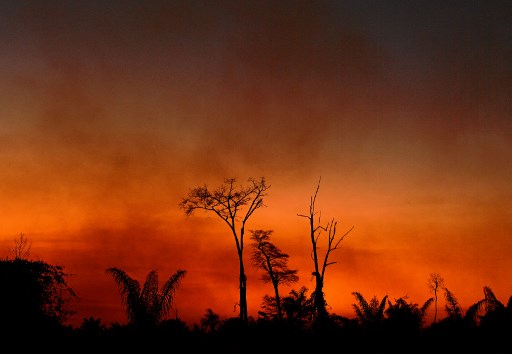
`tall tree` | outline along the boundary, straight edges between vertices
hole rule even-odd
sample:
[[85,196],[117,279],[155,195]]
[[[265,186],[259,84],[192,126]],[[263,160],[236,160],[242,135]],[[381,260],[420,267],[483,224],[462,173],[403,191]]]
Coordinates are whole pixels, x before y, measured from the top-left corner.
[[248,324],[247,295],[247,279],[245,273],[244,262],[243,258],[245,227],[249,219],[256,210],[264,206],[263,201],[270,187],[266,182],[264,176],[259,179],[249,178],[247,185],[238,185],[235,178],[226,179],[219,187],[213,190],[209,189],[206,185],[192,189],[187,196],[180,203],[180,208],[182,208],[187,216],[192,215],[196,209],[202,209],[208,212],[212,212],[224,221],[228,226],[234,239],[239,262],[239,289],[240,293],[239,304],[240,312],[239,317],[244,324]]
[[142,289],[139,282],[131,277],[123,270],[115,267],[114,267],[106,269],[107,273],[111,274],[114,280],[118,285],[122,303],[125,307],[125,309],[129,323],[140,329],[146,329],[151,328],[161,323],[170,310],[174,300],[175,292],[186,272],[185,270],[178,270],[166,281],[161,289],[159,289],[158,278],[158,274],[156,270],[150,271],[147,276]]
[[[325,296],[323,291],[326,268],[331,265],[338,263],[336,262],[329,262],[329,255],[338,248],[342,240],[353,230],[353,226],[346,231],[341,237],[336,237],[337,227],[337,222],[333,219],[324,225],[321,224],[321,214],[315,210],[315,205],[320,185],[320,179],[315,192],[310,199],[309,214],[305,215],[301,214],[296,214],[309,220],[309,234],[312,248],[311,255],[314,266],[313,276],[315,277],[315,288],[313,293],[317,317],[320,325],[328,319],[329,315],[326,306]],[[322,260],[319,252],[319,239],[325,232],[327,246]]]
[[434,294],[434,305],[435,309],[433,322],[434,324],[437,322],[438,302],[438,291],[444,287],[444,280],[439,273],[431,273],[429,277],[428,284],[427,284],[429,288]]
[[282,310],[281,301],[279,293],[279,285],[282,285],[295,283],[299,280],[296,269],[289,269],[288,266],[289,255],[283,252],[271,242],[270,237],[274,230],[251,230],[251,240],[253,241],[251,245],[253,249],[252,259],[253,265],[263,270],[264,272],[261,279],[266,283],[271,282],[274,289],[277,314],[277,319],[282,320]]

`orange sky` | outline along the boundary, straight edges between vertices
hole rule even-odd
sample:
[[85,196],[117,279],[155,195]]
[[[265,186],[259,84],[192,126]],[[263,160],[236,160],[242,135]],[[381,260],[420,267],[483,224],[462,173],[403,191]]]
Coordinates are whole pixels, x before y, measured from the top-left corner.
[[[32,2],[0,2],[0,244],[4,257],[20,232],[32,240],[32,257],[64,266],[73,276],[68,280],[80,298],[73,324],[88,316],[102,317],[105,323],[126,321],[115,284],[104,269],[118,266],[142,282],[149,270],[158,269],[162,281],[180,268],[187,271],[176,297],[179,316],[190,324],[197,322],[209,307],[224,317],[234,316],[233,307],[238,300],[237,261],[234,240],[221,220],[200,212],[187,219],[177,204],[190,188],[206,183],[214,188],[226,177],[246,178],[264,176],[271,185],[265,209],[256,211],[247,229],[272,229],[275,244],[290,255],[290,267],[299,269],[299,284],[313,289],[307,221],[296,214],[306,212],[320,175],[322,179],[317,205],[325,221],[334,217],[342,230],[355,227],[331,258],[339,263],[327,269],[325,293],[332,312],[352,316],[353,290],[367,297],[389,295],[391,299],[406,295],[421,305],[430,296],[426,284],[430,272],[439,272],[464,307],[483,298],[483,286],[490,286],[502,302],[512,295],[510,279],[504,272],[512,267],[512,100],[511,6],[506,2],[465,2],[423,1],[408,5],[372,1],[266,2],[188,2],[184,3],[115,1],[106,3]],[[272,294],[271,286],[261,282],[257,271],[248,267],[249,312],[256,317],[263,294]]]

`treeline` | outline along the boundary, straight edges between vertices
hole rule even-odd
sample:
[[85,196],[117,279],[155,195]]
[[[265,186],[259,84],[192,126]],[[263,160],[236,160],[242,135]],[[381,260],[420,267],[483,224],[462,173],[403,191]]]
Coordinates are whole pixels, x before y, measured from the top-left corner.
[[[207,351],[215,353],[301,353],[356,350],[365,353],[473,352],[500,353],[505,349],[511,349],[510,338],[512,331],[512,296],[506,304],[499,301],[489,287],[484,287],[483,298],[465,310],[461,307],[453,293],[445,287],[439,287],[438,291],[443,293],[445,317],[428,324],[424,321],[426,312],[434,302],[434,297],[419,305],[404,297],[392,300],[385,296],[380,299],[374,296],[368,299],[354,291],[354,316],[350,318],[330,313],[320,321],[315,305],[314,293],[309,294],[306,287],[291,291],[281,299],[281,315],[278,316],[275,298],[267,295],[256,318],[249,317],[246,323],[239,316],[223,319],[211,309],[206,309],[203,317],[191,327],[179,319],[169,319],[167,315],[175,293],[186,272],[178,269],[159,289],[157,272],[149,272],[143,285],[119,268],[111,268],[107,270],[119,287],[128,320],[126,324],[114,323],[106,324],[98,317],[85,317],[79,326],[66,325],[66,319],[75,313],[68,306],[76,296],[66,283],[67,276],[62,267],[23,258],[7,258],[0,261],[0,279],[2,286],[0,301],[1,340],[25,350],[50,350],[54,352],[108,352],[161,350],[165,352],[193,353]],[[434,273],[431,277],[442,286],[442,278]]]
[[[29,259],[30,244],[22,233],[8,256],[0,261],[0,334],[4,341],[15,343],[25,349],[31,346],[36,349],[46,348],[53,351],[104,351],[165,349],[183,352],[244,353],[346,351],[410,353],[427,352],[502,352],[503,348],[512,350],[509,339],[512,334],[512,295],[505,304],[498,300],[489,286],[483,286],[483,298],[464,310],[439,273],[432,273],[427,281],[433,296],[420,305],[405,297],[391,300],[388,296],[367,298],[358,292],[354,292],[353,317],[349,318],[329,312],[323,288],[328,267],[337,263],[328,259],[354,227],[349,227],[340,236],[337,232],[338,224],[334,217],[324,224],[315,206],[321,181],[311,197],[307,214],[296,214],[307,221],[311,249],[313,273],[315,288],[298,287],[283,295],[280,291],[282,284],[293,286],[299,281],[297,270],[288,268],[289,256],[272,241],[273,230],[246,230],[247,223],[254,212],[264,206],[264,198],[269,188],[264,178],[248,180],[247,185],[239,185],[233,177],[214,189],[203,186],[192,189],[179,205],[188,216],[199,210],[212,213],[222,219],[234,239],[239,262],[239,315],[222,321],[213,309],[206,309],[203,317],[191,327],[179,319],[168,319],[175,293],[186,276],[186,270],[179,269],[160,285],[158,271],[150,271],[142,284],[120,268],[112,267],[105,270],[117,286],[127,319],[127,324],[112,323],[107,326],[99,317],[87,316],[77,328],[64,324],[74,313],[72,305],[77,296],[66,282],[67,274],[63,267]],[[273,293],[264,297],[256,318],[249,316],[247,309],[247,278],[245,273],[244,252],[245,234],[250,234],[251,265],[261,270],[261,280],[272,285]],[[434,321],[426,324],[425,317],[428,309],[434,306]],[[443,304],[444,316],[438,320],[439,303]]]
[[[185,270],[178,270],[159,287],[158,272],[150,271],[142,285],[120,268],[105,269],[118,286],[128,320],[126,324],[114,323],[106,324],[98,317],[85,317],[79,326],[66,325],[66,320],[74,313],[72,305],[77,296],[66,282],[67,274],[62,266],[51,265],[43,261],[28,259],[27,240],[21,235],[14,248],[13,256],[0,260],[0,334],[3,342],[18,346],[23,350],[34,349],[47,349],[53,352],[104,352],[159,349],[164,348],[181,352],[260,353],[294,352],[300,353],[332,350],[333,345],[341,351],[350,348],[365,352],[392,352],[396,353],[481,351],[489,353],[510,349],[510,337],[512,330],[512,295],[505,304],[497,298],[490,287],[483,287],[483,298],[464,310],[439,274],[430,274],[429,284],[434,296],[422,304],[411,302],[406,297],[390,300],[388,296],[365,298],[360,292],[354,292],[354,316],[350,318],[331,313],[320,320],[315,304],[314,291],[310,295],[304,286],[281,297],[279,311],[275,296],[266,295],[256,318],[249,317],[245,322],[239,316],[223,319],[211,309],[206,309],[203,317],[191,327],[179,319],[169,319],[168,315],[173,303],[174,295],[186,274]],[[427,324],[424,319],[428,309],[435,304],[440,293],[445,315]],[[255,251],[268,234],[256,233],[253,238]]]

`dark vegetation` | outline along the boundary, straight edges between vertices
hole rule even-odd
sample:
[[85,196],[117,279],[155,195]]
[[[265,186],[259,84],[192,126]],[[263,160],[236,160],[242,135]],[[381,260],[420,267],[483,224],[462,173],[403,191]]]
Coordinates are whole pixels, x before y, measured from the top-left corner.
[[[272,230],[251,230],[251,264],[261,271],[261,281],[271,284],[271,295],[265,295],[256,319],[247,315],[246,303],[237,317],[223,319],[209,307],[198,323],[190,324],[169,316],[175,294],[186,277],[186,270],[179,269],[160,286],[157,270],[150,271],[142,285],[121,269],[113,267],[105,270],[119,290],[121,304],[126,312],[127,323],[104,324],[100,318],[92,316],[83,319],[77,328],[66,324],[77,296],[66,282],[68,276],[63,267],[30,258],[30,244],[22,233],[7,257],[0,260],[0,341],[13,352],[50,351],[54,353],[142,352],[154,351],[184,353],[309,353],[332,352],[393,353],[512,353],[512,295],[505,304],[498,300],[490,287],[484,285],[481,299],[464,310],[453,293],[439,273],[430,273],[427,284],[433,296],[420,305],[404,296],[396,299],[369,297],[354,290],[353,317],[346,317],[330,312],[323,289],[323,283],[327,267],[336,263],[328,259],[352,228],[339,237],[335,236],[337,223],[333,219],[324,226],[316,215],[315,204],[319,188],[318,184],[307,215],[298,215],[308,219],[312,246],[313,274],[316,286],[311,292],[305,286],[297,286],[286,294],[280,293],[280,285],[292,286],[299,282],[298,271],[288,267],[289,256],[272,242]],[[246,287],[243,258],[245,225],[252,213],[263,205],[263,198],[268,187],[263,180],[250,179],[248,187],[236,186],[233,178],[214,191],[204,187],[194,189],[181,205],[187,214],[198,208],[213,212],[227,223],[234,238],[240,262],[240,285]],[[427,324],[426,314],[433,306],[434,320]],[[324,241],[326,250],[321,256],[317,244]],[[247,293],[245,288],[239,293],[242,304]],[[438,311],[438,304],[444,304],[442,311]]]

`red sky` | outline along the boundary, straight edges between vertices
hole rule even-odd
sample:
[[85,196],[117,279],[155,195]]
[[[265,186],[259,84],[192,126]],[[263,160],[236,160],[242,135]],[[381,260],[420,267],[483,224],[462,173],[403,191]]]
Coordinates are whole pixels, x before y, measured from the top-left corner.
[[[313,289],[307,221],[296,214],[307,213],[318,179],[322,178],[317,204],[324,220],[337,219],[340,231],[355,227],[331,258],[339,263],[327,269],[325,293],[332,312],[352,316],[353,290],[368,297],[389,295],[391,299],[406,295],[421,305],[430,295],[426,283],[430,272],[439,272],[464,307],[483,298],[483,286],[490,286],[502,302],[512,295],[510,277],[504,272],[512,267],[512,100],[511,5],[505,1],[420,1],[410,5],[376,1],[202,2],[113,1],[106,3],[31,1],[0,4],[0,244],[3,257],[21,232],[32,241],[31,257],[62,265],[73,275],[68,280],[80,298],[73,324],[88,316],[101,317],[106,323],[126,321],[115,284],[104,269],[118,266],[142,282],[149,271],[158,268],[162,282],[179,268],[188,271],[175,296],[179,316],[190,324],[198,321],[209,307],[224,317],[234,316],[233,307],[238,300],[236,251],[234,242],[222,220],[200,212],[188,219],[177,205],[190,189],[205,183],[213,188],[231,176],[243,183],[247,178],[265,176],[271,186],[265,208],[255,212],[247,229],[273,229],[273,242],[290,256],[290,267],[299,269],[300,285]],[[263,295],[273,293],[270,285],[261,283],[257,270],[248,267],[249,313],[256,317]]]

